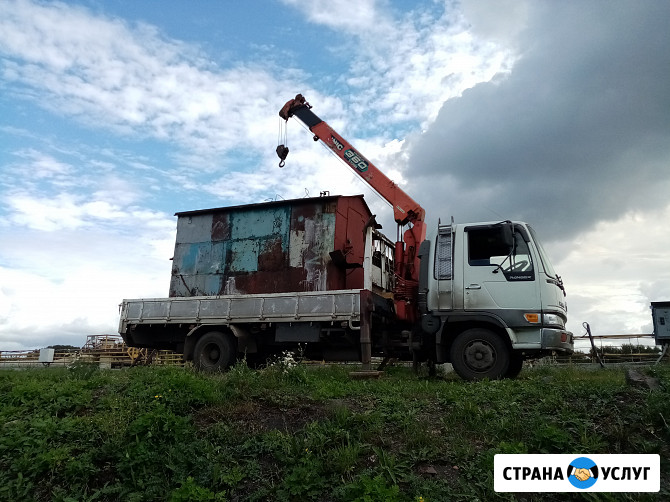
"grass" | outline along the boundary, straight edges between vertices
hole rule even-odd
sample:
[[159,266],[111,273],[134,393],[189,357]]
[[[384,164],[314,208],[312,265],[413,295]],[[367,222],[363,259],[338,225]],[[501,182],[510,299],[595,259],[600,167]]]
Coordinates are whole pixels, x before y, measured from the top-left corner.
[[[662,455],[662,494],[648,497],[650,501],[670,495],[670,475],[667,464],[670,448],[670,368],[666,365],[645,370],[661,380],[662,390],[650,391],[626,386],[623,369],[583,370],[568,366],[524,371],[517,380],[464,382],[450,375],[432,379],[418,377],[405,368],[390,368],[381,380],[351,380],[345,367],[274,366],[254,371],[240,363],[226,374],[204,375],[183,368],[137,368],[106,372],[85,364],[69,369],[42,369],[0,372],[0,500],[73,501],[114,500],[231,501],[238,500],[401,501],[516,500],[517,495],[493,492],[493,458],[496,453],[655,453]],[[579,495],[588,500],[641,500],[639,494],[593,494]],[[521,500],[565,500],[567,494],[525,495]]]

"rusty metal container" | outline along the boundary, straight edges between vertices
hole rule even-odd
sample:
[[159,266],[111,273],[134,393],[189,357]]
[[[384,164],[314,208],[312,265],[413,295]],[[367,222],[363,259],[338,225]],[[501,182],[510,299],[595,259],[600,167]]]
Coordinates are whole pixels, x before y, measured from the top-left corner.
[[330,196],[289,200],[176,213],[178,221],[169,297],[281,293],[307,291],[322,291],[363,288],[364,231],[371,218],[371,213],[362,195],[354,196]]

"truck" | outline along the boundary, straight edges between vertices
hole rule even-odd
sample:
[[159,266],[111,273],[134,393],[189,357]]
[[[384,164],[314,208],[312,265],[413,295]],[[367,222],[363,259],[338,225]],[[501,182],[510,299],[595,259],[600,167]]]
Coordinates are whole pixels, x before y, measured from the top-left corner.
[[[330,361],[359,361],[365,370],[371,368],[372,357],[393,358],[420,363],[451,363],[457,374],[465,380],[512,378],[520,373],[524,359],[573,352],[573,334],[566,329],[567,313],[564,287],[534,229],[525,222],[508,220],[470,223],[437,223],[428,234],[424,209],[316,114],[300,93],[280,109],[282,119],[297,118],[392,206],[398,229],[395,243],[383,234],[362,195],[312,197],[176,213],[177,229],[169,298],[127,299],[121,302],[119,332],[129,346],[177,350],[199,369],[211,371],[225,370],[241,358],[262,361],[278,353],[299,348],[307,358]],[[276,148],[283,166],[289,150],[282,144]]]

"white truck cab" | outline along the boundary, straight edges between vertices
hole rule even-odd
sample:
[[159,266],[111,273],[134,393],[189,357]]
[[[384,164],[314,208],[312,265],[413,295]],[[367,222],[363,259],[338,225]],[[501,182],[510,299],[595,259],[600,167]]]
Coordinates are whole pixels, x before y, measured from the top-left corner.
[[419,289],[423,331],[436,336],[436,358],[438,362],[451,361],[456,371],[463,377],[469,379],[514,376],[519,372],[524,358],[550,354],[554,351],[569,353],[573,352],[573,336],[565,328],[567,313],[564,288],[560,277],[555,272],[532,227],[522,222],[505,221],[480,223],[440,225],[430,241],[421,247],[422,271]]

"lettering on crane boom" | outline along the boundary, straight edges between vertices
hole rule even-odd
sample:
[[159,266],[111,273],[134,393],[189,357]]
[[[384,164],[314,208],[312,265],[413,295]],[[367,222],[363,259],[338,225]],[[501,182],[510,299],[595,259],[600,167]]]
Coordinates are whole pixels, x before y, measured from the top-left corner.
[[[364,172],[368,170],[368,163],[366,159],[361,155],[353,149],[350,148],[344,151],[343,154],[344,158],[354,167],[360,172]],[[342,151],[344,148],[344,144],[341,143],[336,137],[331,135],[331,139],[335,147],[338,151]]]

